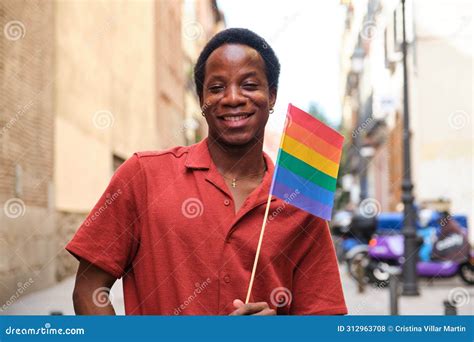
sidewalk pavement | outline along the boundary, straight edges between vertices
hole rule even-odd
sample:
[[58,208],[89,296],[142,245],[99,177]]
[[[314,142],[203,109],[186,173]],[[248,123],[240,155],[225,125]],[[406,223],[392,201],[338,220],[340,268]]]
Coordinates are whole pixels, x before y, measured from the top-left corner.
[[[468,287],[458,277],[449,279],[437,279],[431,282],[426,280],[420,280],[419,284],[420,290],[420,296],[414,297],[400,297],[399,304],[399,315],[444,315],[443,301],[447,299],[450,294],[462,302],[457,309],[458,315],[474,315],[474,287]],[[73,315],[72,292],[74,285],[74,277],[70,277],[53,287],[23,296],[14,302],[3,314],[12,315],[48,315],[55,311],[60,312],[65,315]],[[390,315],[389,289],[381,289],[367,286],[365,292],[360,294],[356,283],[350,278],[345,267],[341,267],[341,275],[346,301],[350,315]],[[122,283],[119,279],[111,290],[111,300],[118,315],[124,315]]]
[[[436,279],[431,281],[427,279],[419,279],[419,296],[410,297],[400,296],[398,303],[399,315],[445,315],[443,302],[449,298],[454,298],[458,301],[457,312],[458,315],[474,315],[474,287],[466,284],[458,277],[446,279]],[[350,315],[390,315],[390,294],[388,288],[378,288],[374,286],[366,285],[364,293],[358,293],[358,288],[357,284],[349,275],[346,267],[340,267],[342,281],[346,302]]]
[[[12,304],[7,310],[2,313],[4,315],[49,315],[53,312],[60,312],[64,315],[75,315],[72,300],[72,295],[75,279],[74,277],[70,277],[57,284],[49,288],[32,293],[21,297]],[[111,291],[110,298],[117,315],[124,315],[125,311],[124,308],[122,284],[122,279],[116,281]]]

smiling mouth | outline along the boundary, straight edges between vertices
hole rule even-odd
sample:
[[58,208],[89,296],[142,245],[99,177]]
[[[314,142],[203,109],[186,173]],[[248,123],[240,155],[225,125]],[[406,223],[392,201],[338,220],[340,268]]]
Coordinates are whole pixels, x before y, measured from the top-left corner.
[[235,115],[224,115],[219,118],[225,121],[237,121],[244,120],[254,114],[252,113],[247,113],[249,114]]

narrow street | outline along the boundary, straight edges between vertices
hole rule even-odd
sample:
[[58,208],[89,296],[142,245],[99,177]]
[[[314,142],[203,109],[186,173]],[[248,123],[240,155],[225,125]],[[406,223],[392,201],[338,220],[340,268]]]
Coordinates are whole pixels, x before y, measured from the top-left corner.
[[[457,308],[458,315],[472,315],[474,311],[474,287],[467,287],[458,277],[449,279],[439,279],[430,283],[426,280],[420,280],[420,289],[421,295],[417,297],[400,297],[399,304],[399,315],[444,315],[443,301],[448,298],[450,291],[457,291],[465,303]],[[75,278],[71,277],[53,287],[24,296],[11,305],[4,314],[19,315],[49,315],[54,312],[60,312],[65,315],[73,315],[72,293]],[[383,289],[367,286],[364,293],[358,293],[357,285],[349,276],[345,267],[340,268],[345,297],[350,315],[390,315],[389,289]],[[112,289],[111,294],[113,304],[117,314],[123,315],[124,311],[122,287],[122,283],[119,279]],[[463,297],[465,293],[469,293],[467,297]]]

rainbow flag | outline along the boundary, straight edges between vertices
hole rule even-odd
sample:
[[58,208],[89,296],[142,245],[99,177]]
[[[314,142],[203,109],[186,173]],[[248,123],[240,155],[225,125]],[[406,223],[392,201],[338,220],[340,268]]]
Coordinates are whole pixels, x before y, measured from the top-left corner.
[[286,202],[323,219],[330,220],[331,216],[344,137],[339,133],[309,114],[289,103],[284,132],[282,136],[271,187],[270,193]]

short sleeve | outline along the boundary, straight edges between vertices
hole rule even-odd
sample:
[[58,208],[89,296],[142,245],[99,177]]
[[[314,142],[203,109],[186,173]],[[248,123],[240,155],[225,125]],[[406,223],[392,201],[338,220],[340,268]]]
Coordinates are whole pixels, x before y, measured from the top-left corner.
[[117,278],[122,277],[138,249],[140,236],[139,235],[140,218],[139,211],[139,201],[146,189],[143,172],[140,166],[139,157],[135,154],[118,168],[106,189],[94,207],[65,248],[78,259],[84,259],[107,272]]
[[347,310],[342,289],[338,265],[334,248],[327,222],[318,218],[310,226],[305,237],[309,243],[305,245],[307,249],[298,264],[294,272],[293,279],[292,294],[293,296],[290,308],[290,315],[330,315],[347,314]]

